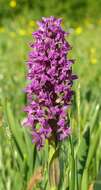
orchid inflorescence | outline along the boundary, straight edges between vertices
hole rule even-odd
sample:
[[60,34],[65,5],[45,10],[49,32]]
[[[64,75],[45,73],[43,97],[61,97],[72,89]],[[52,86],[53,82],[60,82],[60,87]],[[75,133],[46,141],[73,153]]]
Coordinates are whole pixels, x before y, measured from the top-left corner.
[[32,140],[36,145],[38,149],[44,146],[46,138],[50,141],[54,138],[57,142],[63,140],[70,135],[71,129],[70,131],[70,126],[68,114],[68,110],[71,104],[72,97],[74,93],[72,89],[73,81],[78,77],[72,73],[72,65],[75,61],[68,59],[68,53],[71,48],[69,44],[64,37],[69,34],[63,30],[61,26],[62,19],[57,19],[52,16],[49,18],[42,18],[42,21],[38,22],[39,30],[33,33],[34,41],[31,45],[32,50],[29,54],[28,65],[28,70],[27,79],[31,82],[27,86],[25,90],[26,94],[27,94],[28,104],[23,110],[27,113],[27,117],[23,121],[23,125],[31,127],[32,136]]

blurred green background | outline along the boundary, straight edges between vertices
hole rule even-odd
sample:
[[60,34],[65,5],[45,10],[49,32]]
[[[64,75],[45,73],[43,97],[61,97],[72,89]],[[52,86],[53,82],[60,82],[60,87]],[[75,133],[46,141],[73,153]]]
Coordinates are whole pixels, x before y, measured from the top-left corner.
[[[26,98],[23,89],[26,84],[26,63],[28,56],[29,48],[29,44],[32,40],[32,32],[37,29],[36,21],[41,19],[44,16],[54,16],[63,18],[63,28],[70,33],[68,40],[71,44],[73,48],[69,55],[71,57],[75,59],[75,64],[73,67],[74,72],[78,75],[79,79],[75,82],[74,87],[76,94],[73,102],[71,122],[73,126],[75,140],[78,134],[78,125],[80,125],[82,131],[89,125],[94,126],[94,133],[101,125],[101,117],[100,119],[101,110],[100,106],[101,102],[101,0],[50,0],[52,1],[44,0],[0,0],[0,177],[0,190],[24,190],[27,186],[27,182],[32,175],[35,167],[44,166],[47,159],[47,147],[42,153],[36,153],[34,147],[31,143],[31,139],[26,130],[21,128],[20,122],[24,116],[22,109],[26,102]],[[97,154],[96,169],[91,165],[90,171],[93,167],[93,176],[90,177],[90,181],[98,179],[101,172],[99,173],[101,158],[100,154],[101,150],[101,138],[97,144]],[[97,190],[101,190],[100,182],[98,181]],[[46,188],[44,182],[41,186],[41,190]],[[46,155],[45,159],[43,160],[44,151]],[[39,185],[36,189],[40,189]]]

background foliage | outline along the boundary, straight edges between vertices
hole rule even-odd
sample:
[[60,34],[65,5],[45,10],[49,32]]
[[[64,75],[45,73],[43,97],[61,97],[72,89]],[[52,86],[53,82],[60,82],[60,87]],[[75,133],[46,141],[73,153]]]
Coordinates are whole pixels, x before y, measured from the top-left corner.
[[25,87],[26,65],[27,57],[29,50],[29,42],[32,41],[32,32],[37,29],[36,20],[41,18],[43,16],[48,16],[52,15],[63,18],[63,28],[71,33],[68,39],[73,48],[69,56],[76,60],[73,68],[74,72],[80,77],[74,85],[75,95],[70,115],[70,119],[73,133],[72,136],[72,140],[75,163],[72,162],[73,155],[71,155],[71,148],[69,140],[66,141],[60,145],[60,160],[63,177],[61,180],[60,190],[64,190],[72,187],[71,182],[71,174],[74,170],[72,166],[75,165],[77,173],[75,175],[82,186],[82,190],[89,190],[83,184],[94,185],[95,190],[101,190],[101,171],[100,167],[101,163],[101,97],[101,36],[100,38],[101,30],[101,13],[100,9],[101,5],[101,1],[89,0],[53,0],[49,1],[45,0],[0,0],[0,190],[24,190],[26,189],[31,190],[31,184],[34,190],[43,189],[49,189],[47,180],[48,178],[47,172],[48,148],[47,142],[45,147],[41,152],[37,152],[34,146],[31,142],[30,134],[28,130],[21,127],[21,121],[24,116],[22,109],[26,102],[26,98],[23,92],[23,88]]
[[[91,17],[91,19],[95,19],[99,18],[100,14],[101,1],[99,0],[98,1],[92,0],[70,0],[72,1],[66,0],[53,0],[49,1],[45,0],[41,1],[42,0],[16,0],[18,1],[14,0],[0,0],[0,14],[1,18],[7,17],[11,18],[19,14],[23,14],[24,12],[26,15],[26,11],[28,11],[28,14],[32,13],[35,19],[39,19],[41,15],[46,16],[53,15],[62,17],[65,19],[69,18],[70,19],[74,22],[78,22],[77,21],[81,22],[84,18],[89,17]],[[14,9],[12,12],[11,8],[15,8]]]

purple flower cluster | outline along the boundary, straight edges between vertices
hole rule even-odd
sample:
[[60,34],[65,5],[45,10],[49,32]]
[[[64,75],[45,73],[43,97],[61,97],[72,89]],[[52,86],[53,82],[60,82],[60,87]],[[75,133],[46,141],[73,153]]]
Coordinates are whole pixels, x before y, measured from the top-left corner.
[[28,65],[28,80],[31,82],[27,86],[25,90],[27,94],[28,104],[24,110],[27,114],[27,118],[24,118],[23,125],[31,127],[33,141],[36,145],[38,149],[44,146],[46,139],[50,140],[54,138],[56,140],[62,140],[69,136],[70,132],[70,129],[68,115],[68,109],[71,103],[73,92],[71,88],[73,84],[73,80],[77,78],[76,75],[72,74],[72,68],[73,60],[69,60],[67,57],[68,53],[71,48],[69,44],[64,37],[69,33],[64,32],[61,26],[61,19],[57,19],[51,16],[50,18],[42,18],[42,22],[38,22],[39,30],[33,33],[34,41],[31,45],[32,50],[29,54]]

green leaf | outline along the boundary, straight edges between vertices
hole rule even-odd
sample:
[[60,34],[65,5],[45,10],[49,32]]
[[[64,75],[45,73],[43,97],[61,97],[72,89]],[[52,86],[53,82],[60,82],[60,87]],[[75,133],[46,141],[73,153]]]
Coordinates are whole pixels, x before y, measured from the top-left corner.
[[59,156],[59,152],[57,151],[59,151],[57,147],[57,149],[52,146],[50,148],[50,153],[49,168],[49,178],[50,190],[54,190],[58,189],[58,188],[60,181],[60,169]]
[[90,139],[90,131],[89,126],[84,132],[80,140],[80,144],[78,146],[77,153],[76,151],[77,166],[78,181],[79,186],[80,188],[81,180],[85,166],[88,154]]
[[12,112],[10,103],[8,102],[7,101],[6,109],[6,113],[9,126],[11,130],[12,134],[14,138],[15,143],[18,151],[22,159],[24,159],[24,157],[26,154],[26,148],[25,143],[23,137],[23,128],[22,128],[17,124]]
[[97,133],[94,133],[92,138],[90,142],[90,145],[87,158],[84,171],[83,173],[81,187],[82,190],[87,190],[88,186],[88,179],[89,181],[88,176],[88,172],[91,162],[93,158],[94,154],[96,154],[96,152],[100,136],[101,132],[101,125],[97,128],[99,129],[95,132]]
[[101,190],[101,166],[97,177],[95,181],[94,188],[94,190]]

